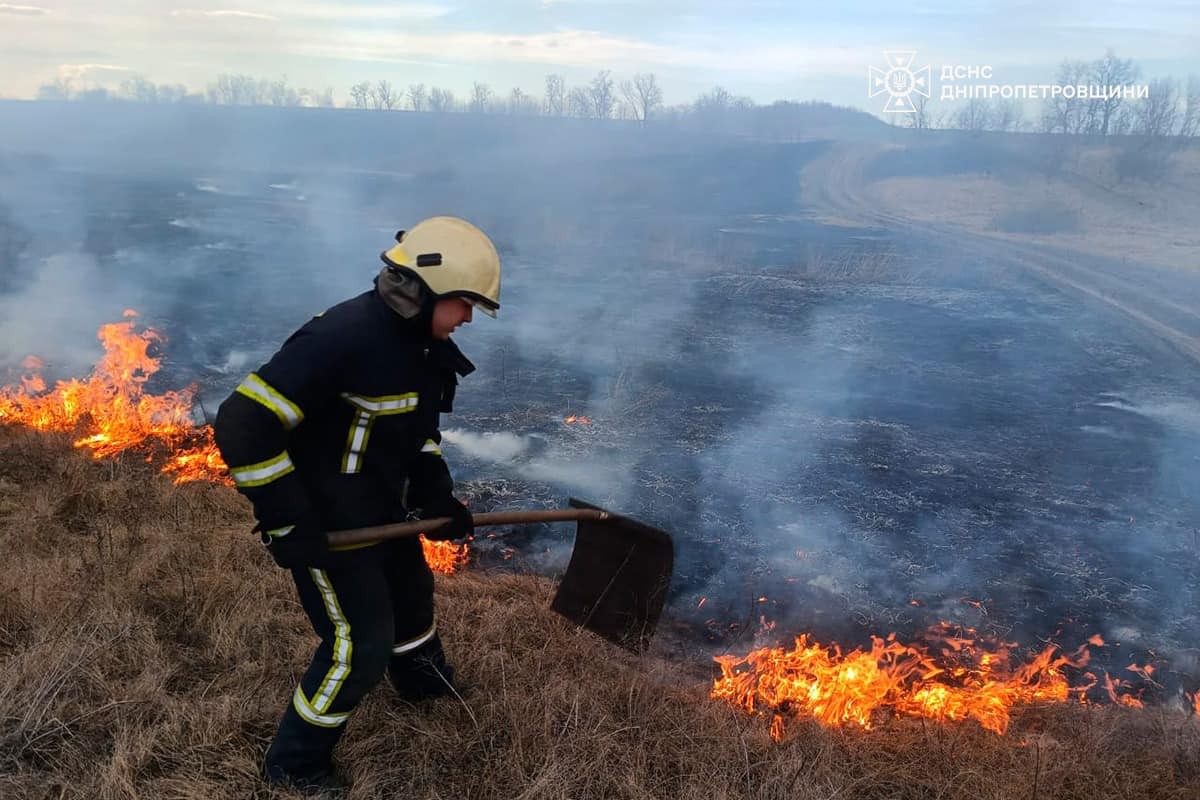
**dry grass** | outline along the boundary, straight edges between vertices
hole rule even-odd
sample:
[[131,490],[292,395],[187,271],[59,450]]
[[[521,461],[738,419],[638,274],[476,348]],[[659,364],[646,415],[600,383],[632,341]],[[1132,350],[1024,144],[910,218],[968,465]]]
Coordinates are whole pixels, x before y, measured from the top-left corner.
[[[975,726],[888,722],[872,733],[828,731],[797,721],[781,745],[768,739],[766,723],[706,698],[706,666],[638,660],[571,630],[545,609],[552,586],[538,577],[467,574],[438,579],[438,607],[450,654],[475,690],[467,699],[418,708],[397,703],[384,687],[373,693],[352,722],[340,754],[361,798],[844,798],[1194,798],[1200,796],[1200,722],[1177,711],[1067,708],[1030,709],[1018,714],[1009,737],[996,737]],[[257,782],[259,759],[313,641],[284,574],[272,567],[247,533],[247,511],[231,489],[207,486],[175,487],[134,460],[117,465],[89,462],[60,439],[0,428],[0,525],[5,567],[0,573],[0,798],[239,798],[271,796]]]
[[[1200,240],[1195,223],[1200,210],[1200,148],[1176,153],[1168,179],[1152,184],[1139,181],[1118,181],[1111,174],[1119,153],[1113,148],[1093,148],[1081,152],[1057,174],[1035,174],[1013,169],[1011,173],[974,172],[938,177],[891,177],[865,186],[862,193],[879,211],[888,211],[923,222],[954,225],[976,233],[983,233],[1019,242],[1054,245],[1105,258],[1117,257],[1194,274],[1200,264]],[[1058,232],[1006,230],[1002,222],[1008,214],[1031,211],[1072,220]]]

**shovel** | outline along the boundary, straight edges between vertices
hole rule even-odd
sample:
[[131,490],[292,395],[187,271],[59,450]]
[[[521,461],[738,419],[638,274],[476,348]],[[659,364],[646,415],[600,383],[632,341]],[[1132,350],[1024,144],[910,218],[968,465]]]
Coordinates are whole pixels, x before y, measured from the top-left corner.
[[[472,516],[475,527],[567,521],[577,521],[576,541],[571,558],[550,608],[575,623],[630,651],[641,652],[648,646],[663,608],[673,568],[673,542],[666,532],[573,498],[566,509],[480,513]],[[331,546],[355,544],[373,540],[406,537],[431,532],[451,522],[449,518],[441,517],[417,521],[330,532],[327,538]]]

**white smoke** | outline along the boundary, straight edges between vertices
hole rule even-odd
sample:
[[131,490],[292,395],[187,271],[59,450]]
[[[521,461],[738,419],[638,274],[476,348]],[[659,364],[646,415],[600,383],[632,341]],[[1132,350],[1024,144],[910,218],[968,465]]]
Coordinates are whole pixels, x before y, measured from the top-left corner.
[[493,433],[495,432],[475,433],[459,429],[444,429],[442,433],[444,441],[462,449],[468,456],[495,463],[504,463],[511,462],[529,450],[532,437],[520,436],[507,432]]

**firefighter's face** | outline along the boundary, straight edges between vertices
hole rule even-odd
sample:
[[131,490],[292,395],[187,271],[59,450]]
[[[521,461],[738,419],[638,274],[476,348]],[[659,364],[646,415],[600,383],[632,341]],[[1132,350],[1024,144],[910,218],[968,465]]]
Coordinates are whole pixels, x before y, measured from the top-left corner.
[[432,322],[432,336],[437,339],[447,339],[459,325],[472,322],[473,308],[471,303],[460,297],[438,299],[434,306]]

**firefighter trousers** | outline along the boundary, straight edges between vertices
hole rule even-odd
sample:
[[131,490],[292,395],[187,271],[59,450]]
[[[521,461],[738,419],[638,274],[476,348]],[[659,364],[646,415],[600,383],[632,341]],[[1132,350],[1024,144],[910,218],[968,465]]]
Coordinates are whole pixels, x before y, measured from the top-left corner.
[[327,568],[296,568],[292,572],[301,604],[321,642],[297,687],[266,757],[265,769],[269,776],[299,778],[324,774],[331,769],[331,754],[353,709],[386,672],[402,698],[416,699],[447,694],[454,674],[446,662],[434,619],[433,578],[417,538],[405,538],[333,554]]

